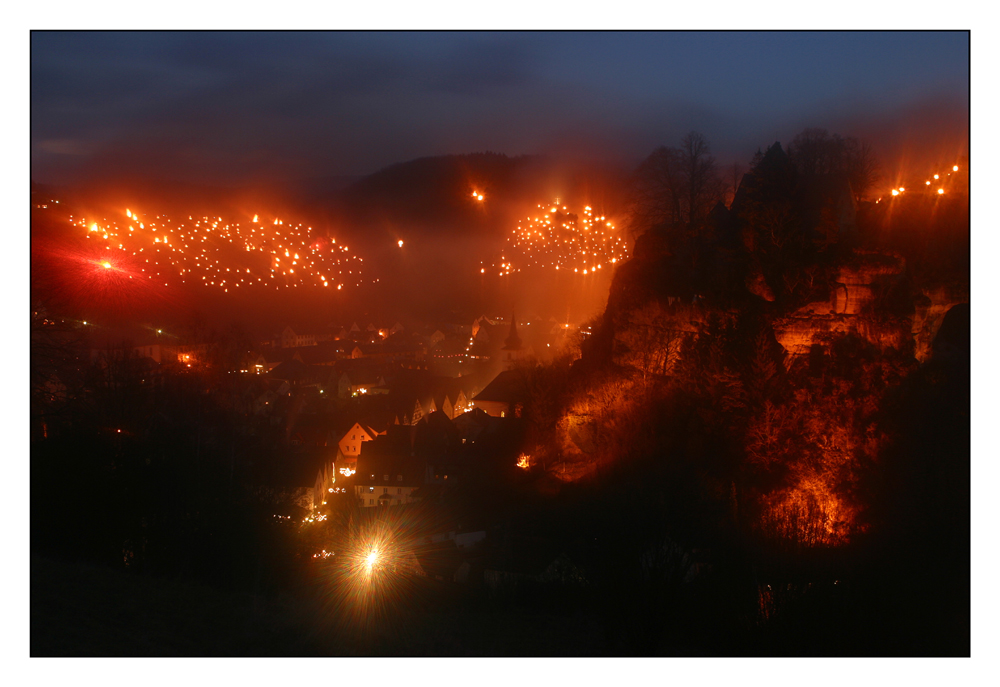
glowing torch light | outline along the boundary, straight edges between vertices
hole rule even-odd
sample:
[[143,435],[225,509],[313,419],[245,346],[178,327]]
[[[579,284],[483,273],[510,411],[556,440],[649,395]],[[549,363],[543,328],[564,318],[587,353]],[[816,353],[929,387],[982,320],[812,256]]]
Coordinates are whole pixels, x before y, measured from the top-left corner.
[[405,242],[401,239],[397,241],[397,243],[400,248],[403,246],[404,243]]

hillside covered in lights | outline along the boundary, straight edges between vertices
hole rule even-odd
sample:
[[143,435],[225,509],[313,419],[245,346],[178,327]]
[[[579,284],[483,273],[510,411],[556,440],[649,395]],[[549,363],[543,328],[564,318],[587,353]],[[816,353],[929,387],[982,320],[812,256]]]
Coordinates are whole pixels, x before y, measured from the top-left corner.
[[501,275],[536,267],[585,274],[592,273],[614,265],[627,257],[628,251],[625,239],[605,215],[596,216],[592,207],[586,205],[579,214],[570,211],[557,199],[550,205],[538,204],[534,216],[528,215],[511,230],[499,262],[491,266]]
[[[555,161],[482,154],[423,159],[393,166],[319,199],[291,195],[281,204],[267,194],[182,187],[125,186],[112,192],[101,188],[37,189],[33,196],[33,261],[45,269],[36,272],[95,318],[102,305],[120,315],[141,304],[165,313],[195,307],[215,313],[267,315],[271,325],[280,328],[282,313],[319,325],[336,313],[359,318],[366,312],[397,319],[411,313],[437,317],[455,311],[470,319],[486,312],[519,312],[582,322],[602,308],[609,275],[580,289],[560,274],[606,274],[628,254],[623,234],[587,202],[603,198],[609,211],[621,205],[612,170],[564,172]],[[535,205],[553,189],[570,189],[579,215],[544,213]],[[511,281],[512,269],[535,268]],[[540,211],[524,220],[527,207]]]
[[338,245],[335,237],[320,237],[302,223],[285,225],[285,220],[275,217],[261,220],[257,214],[243,224],[218,217],[172,217],[162,214],[149,215],[127,208],[118,216],[68,218],[93,242],[103,259],[97,258],[101,267],[117,271],[130,279],[145,278],[169,285],[170,281],[216,287],[224,292],[239,288],[276,289],[306,287],[332,287],[342,289],[345,284],[355,286],[360,284],[362,259],[350,253],[346,245]]

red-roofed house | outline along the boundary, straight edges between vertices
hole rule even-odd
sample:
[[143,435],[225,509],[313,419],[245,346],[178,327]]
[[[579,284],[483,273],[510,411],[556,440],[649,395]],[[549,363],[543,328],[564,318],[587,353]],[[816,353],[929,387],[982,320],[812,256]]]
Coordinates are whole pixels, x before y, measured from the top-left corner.
[[344,435],[339,441],[338,446],[341,452],[346,457],[351,458],[355,458],[360,455],[362,442],[371,441],[379,434],[374,429],[364,426],[359,423],[355,423]]

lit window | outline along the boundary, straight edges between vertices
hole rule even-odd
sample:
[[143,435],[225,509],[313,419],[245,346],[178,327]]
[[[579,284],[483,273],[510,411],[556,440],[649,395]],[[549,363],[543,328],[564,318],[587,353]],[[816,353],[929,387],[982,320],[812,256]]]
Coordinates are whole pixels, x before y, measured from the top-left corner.
[[369,487],[369,493],[374,493],[374,487]]

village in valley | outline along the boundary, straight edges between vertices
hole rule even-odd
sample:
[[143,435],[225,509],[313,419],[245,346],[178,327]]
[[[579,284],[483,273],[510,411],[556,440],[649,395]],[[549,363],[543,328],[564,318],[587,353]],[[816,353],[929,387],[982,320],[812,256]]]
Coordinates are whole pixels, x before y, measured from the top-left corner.
[[[236,368],[223,372],[237,380],[223,404],[245,420],[247,432],[270,434],[278,439],[280,459],[253,488],[268,495],[274,524],[296,524],[304,546],[296,555],[324,560],[362,546],[349,528],[385,517],[374,510],[396,508],[391,521],[406,520],[405,510],[420,509],[420,532],[400,528],[385,558],[406,554],[412,563],[407,572],[450,582],[467,582],[473,565],[479,582],[505,577],[541,576],[560,552],[526,563],[484,546],[488,531],[502,525],[504,513],[486,510],[463,494],[488,480],[507,481],[531,470],[530,458],[520,451],[524,437],[523,407],[530,393],[540,393],[528,381],[542,350],[545,360],[579,358],[579,340],[588,334],[587,328],[554,321],[517,321],[514,314],[432,326],[351,322],[316,333],[301,333],[289,326],[245,352]],[[150,330],[147,342],[132,347],[129,357],[145,371],[143,383],[156,387],[158,377],[179,374],[199,375],[214,357],[215,344],[184,344],[162,331]],[[99,366],[121,351],[91,350],[91,357]],[[333,541],[350,549],[335,552]]]
[[[638,237],[627,259],[598,254],[605,228],[578,227],[556,201],[534,219],[524,244],[489,277],[507,301],[528,303],[534,312],[467,315],[446,307],[433,314],[371,300],[382,279],[332,290],[320,271],[304,282],[294,269],[319,262],[325,243],[315,233],[267,246],[262,277],[239,261],[252,249],[229,236],[221,216],[174,238],[154,236],[151,259],[140,258],[151,238],[129,208],[114,229],[78,220],[79,210],[35,190],[41,294],[75,298],[77,316],[55,297],[37,299],[32,312],[33,382],[31,432],[38,485],[57,483],[54,505],[36,512],[37,546],[105,559],[128,573],[188,576],[256,599],[331,599],[276,652],[448,653],[419,631],[424,622],[440,623],[446,644],[464,632],[451,614],[503,618],[524,610],[561,626],[557,636],[535,626],[531,652],[670,651],[688,641],[663,619],[673,593],[740,626],[743,611],[720,600],[727,569],[785,579],[773,542],[791,542],[805,582],[783,582],[792,597],[837,605],[845,562],[813,570],[815,552],[864,545],[871,512],[858,485],[845,490],[844,474],[861,473],[888,431],[877,434],[874,402],[923,365],[940,365],[950,379],[962,380],[962,315],[969,302],[961,240],[968,185],[964,159],[921,188],[908,182],[861,202],[846,175],[793,175],[814,134],[808,131],[793,140],[791,160],[778,143],[757,157],[727,206],[718,196],[700,200],[697,232],[677,223],[656,224]],[[542,274],[571,293],[606,290],[602,314],[582,322],[538,314],[542,300],[527,298]],[[768,232],[759,200],[776,191],[794,199],[802,227],[797,244]],[[767,582],[757,582],[752,625],[738,631],[729,648],[766,636],[790,642],[768,619],[781,602]],[[150,284],[144,270],[188,272],[187,261],[208,272],[188,286]],[[153,307],[135,319],[135,304],[170,306],[180,293],[209,309],[161,319]],[[313,623],[336,622],[353,644],[303,639]],[[466,638],[462,651],[489,652],[497,629]],[[56,240],[81,246],[69,259],[50,247]],[[533,265],[532,238],[541,236],[546,261]],[[698,627],[700,644],[715,642],[711,622]],[[630,525],[663,517],[671,531]],[[485,266],[466,276],[485,293]],[[227,312],[249,314],[252,329],[227,317]],[[903,221],[931,239],[895,231]],[[654,609],[640,605],[646,594],[661,594]],[[690,623],[703,616],[692,607],[679,611]],[[399,314],[367,315],[365,303]],[[59,290],[41,280],[50,274],[65,280]],[[573,255],[588,267],[560,270]],[[586,608],[583,624],[566,612]],[[187,241],[205,245],[192,259]],[[615,564],[620,549],[630,564]]]
[[[32,32],[29,377],[31,656],[969,656],[971,644],[971,175],[968,129],[968,32],[757,33],[106,33]],[[683,79],[675,67],[696,53],[722,55]],[[880,103],[869,112],[831,114],[830,104]]]

